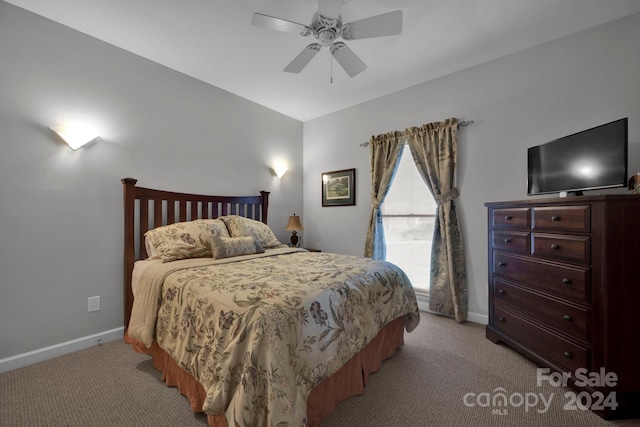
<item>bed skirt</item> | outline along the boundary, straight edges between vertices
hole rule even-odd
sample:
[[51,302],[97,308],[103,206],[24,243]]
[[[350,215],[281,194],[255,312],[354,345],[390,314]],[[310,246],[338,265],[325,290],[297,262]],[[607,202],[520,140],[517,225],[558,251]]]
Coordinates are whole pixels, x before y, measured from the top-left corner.
[[[312,390],[307,401],[307,427],[317,427],[323,417],[334,411],[338,403],[352,396],[362,394],[369,375],[380,369],[382,361],[393,356],[398,348],[404,345],[404,332],[405,316],[388,323],[365,347],[332,376],[322,382]],[[125,341],[133,345],[133,349],[137,352],[150,355],[153,360],[154,367],[162,372],[162,378],[168,386],[175,386],[190,402],[192,411],[201,413],[206,394],[204,388],[192,375],[180,368],[172,358],[154,341],[150,349],[125,335]],[[208,415],[208,423],[210,427],[228,427],[226,416],[222,415]]]

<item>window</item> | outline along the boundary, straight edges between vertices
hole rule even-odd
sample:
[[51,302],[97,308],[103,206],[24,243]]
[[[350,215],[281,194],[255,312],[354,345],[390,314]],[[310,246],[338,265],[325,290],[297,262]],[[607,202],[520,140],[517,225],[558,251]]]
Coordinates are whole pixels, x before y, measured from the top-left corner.
[[381,207],[386,245],[386,259],[402,268],[407,275],[418,292],[427,293],[429,289],[431,248],[437,205],[431,194],[419,173],[408,147],[405,147],[396,175],[385,200]]

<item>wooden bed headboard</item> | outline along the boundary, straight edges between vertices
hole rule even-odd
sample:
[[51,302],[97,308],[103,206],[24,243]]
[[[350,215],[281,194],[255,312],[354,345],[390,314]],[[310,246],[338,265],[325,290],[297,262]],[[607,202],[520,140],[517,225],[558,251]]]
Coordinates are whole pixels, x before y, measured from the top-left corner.
[[257,196],[215,196],[181,193],[145,188],[136,186],[137,179],[131,178],[122,178],[124,196],[124,323],[127,329],[133,304],[132,281],[132,274],[135,261],[147,257],[144,241],[144,235],[148,230],[164,225],[198,219],[214,219],[220,216],[231,215],[238,215],[267,223],[269,192],[263,191]]

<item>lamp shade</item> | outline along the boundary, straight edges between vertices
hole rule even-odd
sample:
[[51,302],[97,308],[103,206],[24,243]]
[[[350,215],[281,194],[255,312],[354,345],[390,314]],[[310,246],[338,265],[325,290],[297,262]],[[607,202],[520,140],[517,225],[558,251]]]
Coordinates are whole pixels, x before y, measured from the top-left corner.
[[295,212],[294,215],[290,216],[286,228],[287,231],[303,231],[304,229],[301,223],[300,217],[295,215]]
[[272,170],[278,180],[286,173],[288,169],[287,168],[284,164],[279,164],[272,167]]
[[73,125],[64,125],[50,126],[49,129],[53,131],[68,144],[71,149],[75,151],[84,145],[99,139],[99,137],[91,126],[82,124],[75,124]]

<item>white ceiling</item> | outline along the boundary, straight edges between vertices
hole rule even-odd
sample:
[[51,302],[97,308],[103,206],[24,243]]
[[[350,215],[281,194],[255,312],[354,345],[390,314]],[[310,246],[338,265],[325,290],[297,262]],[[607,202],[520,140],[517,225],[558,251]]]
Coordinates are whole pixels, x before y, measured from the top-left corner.
[[[502,56],[572,34],[640,11],[640,0],[344,0],[341,13],[345,23],[398,9],[402,10],[404,31],[401,35],[347,42],[348,46],[369,66],[366,71],[351,79],[331,58],[328,49],[323,49],[299,75],[281,71],[311,40],[295,34],[278,32],[251,26],[252,13],[257,12],[308,25],[317,7],[316,0],[5,0],[8,2],[161,64],[302,121],[311,119]],[[329,80],[333,68],[333,84]]]

